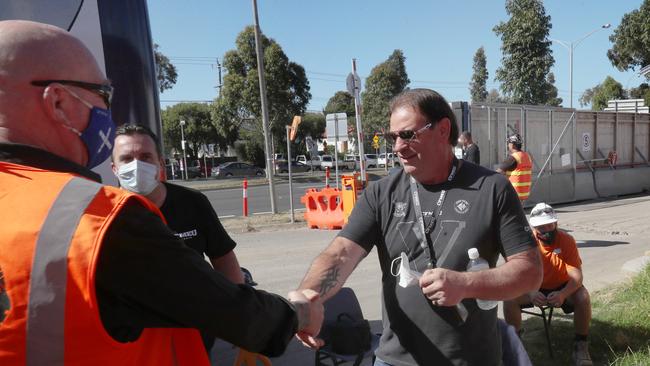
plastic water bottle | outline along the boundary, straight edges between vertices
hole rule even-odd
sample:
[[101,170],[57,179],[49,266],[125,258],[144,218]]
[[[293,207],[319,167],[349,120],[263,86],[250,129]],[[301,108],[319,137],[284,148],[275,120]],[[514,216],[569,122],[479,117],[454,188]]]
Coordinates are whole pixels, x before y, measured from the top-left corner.
[[[469,272],[473,272],[477,271],[486,270],[490,268],[488,262],[484,259],[479,256],[479,251],[475,248],[470,248],[468,251],[468,255],[470,260],[466,270]],[[480,309],[485,310],[490,310],[494,308],[498,305],[498,302],[493,300],[486,300],[476,299],[477,304]]]

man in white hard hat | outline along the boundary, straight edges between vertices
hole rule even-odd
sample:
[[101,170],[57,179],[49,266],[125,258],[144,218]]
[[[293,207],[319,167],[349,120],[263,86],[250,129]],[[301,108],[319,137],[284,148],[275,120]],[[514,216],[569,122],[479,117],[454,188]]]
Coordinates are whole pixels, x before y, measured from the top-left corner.
[[576,366],[593,365],[588,350],[587,339],[591,317],[591,307],[589,293],[583,285],[583,276],[581,268],[581,260],[574,238],[566,232],[558,229],[557,215],[550,205],[543,203],[539,203],[532,209],[529,221],[534,233],[541,254],[543,266],[543,280],[539,290],[504,303],[504,313],[506,321],[513,326],[519,333],[521,325],[521,314],[520,305],[533,303],[538,306],[549,305],[555,307],[561,307],[565,314],[574,312],[575,337],[573,355]]

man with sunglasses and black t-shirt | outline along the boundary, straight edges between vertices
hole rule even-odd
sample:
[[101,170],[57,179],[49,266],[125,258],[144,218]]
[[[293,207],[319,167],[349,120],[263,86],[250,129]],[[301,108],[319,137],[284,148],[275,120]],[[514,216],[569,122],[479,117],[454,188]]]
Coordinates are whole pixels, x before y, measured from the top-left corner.
[[[501,365],[501,350],[496,308],[481,310],[474,299],[495,300],[511,299],[537,288],[541,280],[540,258],[516,192],[502,175],[473,164],[465,164],[453,156],[452,149],[458,138],[458,129],[453,112],[444,98],[434,91],[426,89],[411,89],[395,97],[390,106],[390,132],[386,134],[387,139],[394,140],[393,148],[404,168],[370,185],[358,200],[346,226],[325,250],[314,261],[299,288],[319,291],[322,302],[332,297],[341,287],[359,262],[376,246],[382,272],[383,332],[376,354],[376,366],[395,365]],[[489,262],[491,269],[477,272],[467,272],[469,248],[477,248],[481,257]],[[297,335],[309,347],[319,347],[323,341],[314,337]],[[495,268],[499,253],[507,258],[507,263]]]

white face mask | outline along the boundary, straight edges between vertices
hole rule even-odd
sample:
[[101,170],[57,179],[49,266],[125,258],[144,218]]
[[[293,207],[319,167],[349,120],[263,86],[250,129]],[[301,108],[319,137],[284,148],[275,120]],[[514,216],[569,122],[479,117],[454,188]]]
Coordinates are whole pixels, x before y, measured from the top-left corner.
[[118,168],[117,176],[121,187],[129,191],[143,195],[149,195],[158,185],[158,165],[155,165],[135,159],[129,163],[123,165]]
[[422,274],[418,272],[411,269],[409,259],[406,253],[402,252],[400,257],[394,259],[393,263],[398,260],[401,260],[400,266],[397,272],[392,274],[395,276],[399,276],[399,285],[404,288],[417,285],[419,284],[419,280]]

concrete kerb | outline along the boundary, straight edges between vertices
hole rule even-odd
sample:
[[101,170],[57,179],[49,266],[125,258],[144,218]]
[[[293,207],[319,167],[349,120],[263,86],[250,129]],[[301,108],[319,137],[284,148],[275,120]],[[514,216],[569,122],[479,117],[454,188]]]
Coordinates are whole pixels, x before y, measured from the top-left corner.
[[637,274],[643,271],[650,263],[650,252],[646,252],[644,256],[633,259],[625,262],[621,268],[621,271],[626,274],[632,276]]
[[[243,178],[208,179],[207,179],[202,179],[185,181],[181,180],[171,180],[169,183],[180,185],[201,191],[219,190],[228,189],[241,188],[243,179]],[[313,183],[317,185],[319,184],[324,187],[324,176],[319,175],[317,176],[301,176],[293,177],[293,183]],[[248,187],[261,186],[269,184],[267,178],[259,178],[253,177],[248,180]],[[378,180],[387,174],[382,170],[369,173],[368,176],[370,181]],[[275,182],[282,183],[288,183],[288,175],[275,175]]]

